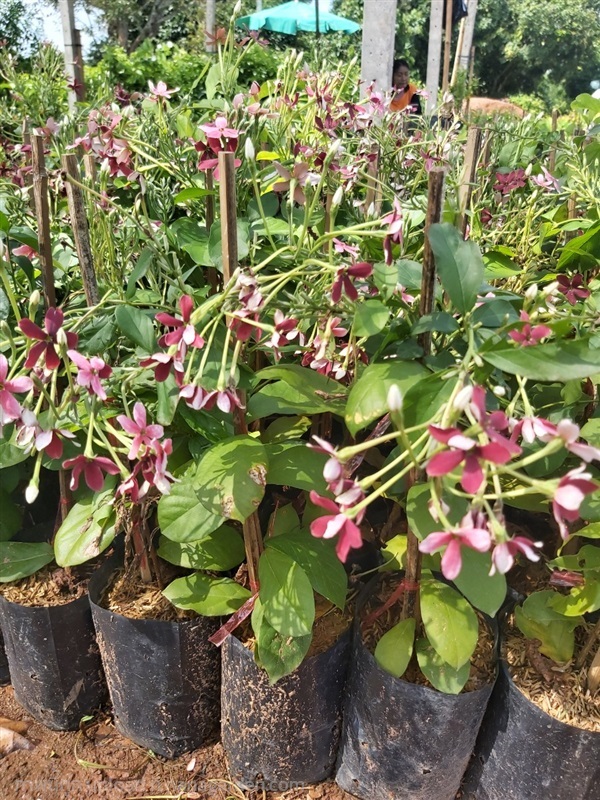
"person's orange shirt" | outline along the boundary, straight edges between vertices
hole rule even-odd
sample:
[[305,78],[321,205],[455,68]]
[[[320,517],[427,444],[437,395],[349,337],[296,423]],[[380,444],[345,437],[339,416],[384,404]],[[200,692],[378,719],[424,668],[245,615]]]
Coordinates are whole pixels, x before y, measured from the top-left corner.
[[409,82],[403,91],[398,91],[395,95],[390,105],[390,111],[400,111],[404,109],[409,105],[412,98],[417,91],[417,87]]

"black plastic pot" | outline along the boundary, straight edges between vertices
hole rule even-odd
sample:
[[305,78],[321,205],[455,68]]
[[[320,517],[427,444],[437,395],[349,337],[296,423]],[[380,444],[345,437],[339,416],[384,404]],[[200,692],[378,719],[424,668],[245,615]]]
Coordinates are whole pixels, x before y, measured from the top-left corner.
[[114,713],[115,725],[120,732],[138,744],[160,755],[172,758],[205,744],[217,733],[219,725],[220,675],[220,651],[207,640],[219,627],[220,619],[202,617],[176,622],[131,619],[108,610],[98,604],[101,596],[120,564],[108,562],[90,581],[90,602]]
[[229,636],[223,646],[222,727],[222,742],[227,755],[232,779],[246,787],[290,788],[290,784],[309,784],[324,780],[333,773],[340,736],[343,698],[350,647],[349,631],[325,652],[306,658],[295,672],[270,685],[267,674],[255,664],[252,652],[233,636]]
[[525,697],[515,685],[510,676],[505,662],[501,662],[499,678],[482,725],[472,761],[464,781],[463,791],[465,800],[561,800],[568,798],[579,800],[600,800],[600,733],[586,731],[564,723],[548,715]]
[[0,628],[0,686],[10,683],[10,674],[9,670],[8,661],[6,655],[3,636]]
[[396,678],[382,669],[363,643],[359,630],[355,627],[351,673],[344,712],[344,724],[336,781],[340,787],[363,800],[453,800],[471,755],[475,741],[492,689],[492,685],[460,695],[450,695]]
[[99,706],[106,696],[106,688],[87,595],[64,605],[51,607],[31,607],[15,604],[0,596],[0,618],[12,683],[17,701],[36,719],[49,728],[57,730],[77,730],[81,718]]

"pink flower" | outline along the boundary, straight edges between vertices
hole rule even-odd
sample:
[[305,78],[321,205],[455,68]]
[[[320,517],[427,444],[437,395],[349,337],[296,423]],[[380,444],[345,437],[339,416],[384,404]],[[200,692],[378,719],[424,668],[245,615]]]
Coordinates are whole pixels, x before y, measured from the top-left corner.
[[13,394],[28,392],[33,386],[33,381],[28,377],[18,377],[11,380],[7,380],[8,372],[8,361],[4,355],[0,353],[0,427],[19,418],[21,414],[21,406]]
[[403,218],[401,206],[397,198],[394,198],[393,211],[382,218],[381,223],[389,226],[388,231],[384,239],[383,245],[385,256],[385,261],[387,265],[391,265],[393,260],[392,248],[392,244],[397,244],[401,245],[403,241]]
[[128,456],[130,460],[137,458],[142,450],[149,447],[153,440],[161,438],[164,434],[164,430],[162,426],[157,424],[148,424],[146,408],[141,402],[136,402],[134,406],[133,416],[133,420],[124,415],[117,416],[117,420],[123,429],[129,434],[134,436]]
[[160,337],[158,342],[161,347],[169,347],[173,345],[178,345],[178,356],[183,359],[189,346],[199,349],[204,346],[204,340],[196,331],[190,320],[194,305],[193,300],[189,295],[183,295],[179,301],[179,306],[182,314],[181,318],[162,312],[155,315],[156,320],[167,327],[174,328],[174,330]]
[[[331,513],[316,519],[312,522],[310,527],[312,535],[318,538],[332,538],[337,535],[336,553],[341,562],[346,562],[350,549],[362,547],[362,537],[358,525],[344,513],[340,511],[340,507],[332,500],[320,496],[314,491],[310,491],[310,498],[312,503],[325,509]],[[361,513],[356,519],[360,522]]]
[[534,547],[541,548],[544,542],[533,542],[528,538],[521,536],[516,536],[507,541],[496,544],[492,552],[492,566],[489,574],[493,575],[497,572],[504,574],[508,572],[512,567],[514,563],[516,555],[520,552],[524,554],[530,561],[539,561],[540,555],[534,549]]
[[552,176],[546,168],[542,166],[541,168],[542,172],[539,174],[531,177],[532,182],[538,186],[547,189],[546,190],[560,192],[560,186],[556,178]]
[[70,350],[66,353],[78,368],[77,381],[78,385],[88,389],[89,393],[97,395],[100,399],[104,400],[108,399],[106,393],[101,383],[101,379],[107,379],[112,373],[112,369],[101,358],[94,356],[89,360],[74,350]]
[[[27,318],[22,318],[17,325],[27,338],[39,341],[33,345],[28,354],[25,364],[26,368],[33,368],[44,354],[45,368],[50,371],[57,369],[61,362],[60,358],[55,348],[58,333],[62,328],[64,317],[62,310],[57,308],[49,308],[45,315],[43,330],[37,325]],[[72,349],[77,346],[78,338],[76,334],[69,332],[65,334],[68,347]]]
[[275,328],[270,338],[264,342],[264,346],[273,350],[273,356],[277,362],[281,357],[280,348],[291,342],[298,337],[302,342],[302,335],[297,327],[299,320],[292,318],[286,318],[282,311],[276,310],[274,313]]
[[207,390],[200,386],[189,384],[182,387],[180,391],[180,395],[188,406],[195,410],[199,410],[203,409],[210,410],[216,406],[225,413],[230,413],[234,407],[243,408],[240,398],[234,389],[218,390]]
[[285,180],[276,182],[272,187],[273,191],[278,192],[283,192],[288,191],[293,183],[294,187],[293,199],[299,205],[303,206],[306,202],[306,196],[302,188],[308,185],[316,185],[319,181],[319,176],[315,173],[310,172],[307,164],[303,162],[296,162],[291,172],[276,161],[273,165],[277,172]]
[[558,290],[565,295],[566,299],[571,305],[575,305],[579,299],[586,299],[590,294],[590,290],[583,288],[583,277],[579,272],[570,279],[565,275],[561,275],[557,276]]
[[591,480],[592,476],[584,471],[586,467],[582,466],[570,471],[560,479],[554,495],[552,505],[554,518],[558,524],[563,540],[569,536],[569,531],[565,521],[573,522],[579,518],[579,508],[586,495],[594,492],[599,488],[597,484]]
[[557,435],[557,426],[543,418],[531,417],[525,417],[518,421],[511,420],[511,429],[512,427],[511,439],[515,440],[521,435],[524,441],[530,444],[534,442],[537,437],[543,442],[548,442]]
[[215,147],[219,147],[221,139],[235,139],[239,138],[239,131],[236,129],[228,127],[227,119],[224,117],[217,117],[213,123],[209,123],[199,126],[202,131],[206,134],[209,144]]
[[176,381],[180,386],[184,373],[184,367],[182,362],[178,358],[178,354],[170,355],[167,353],[160,352],[154,354],[150,357],[140,361],[140,366],[147,368],[154,368],[154,375],[157,382],[161,382],[166,381],[173,369]]
[[72,469],[72,474],[70,484],[70,490],[75,491],[78,487],[81,474],[83,473],[84,479],[88,487],[93,491],[97,492],[101,490],[104,482],[104,473],[115,475],[119,473],[119,467],[107,457],[87,457],[83,454],[67,460],[63,463],[63,469]]
[[25,244],[24,244],[12,250],[12,254],[16,256],[23,256],[31,260],[34,258],[39,257],[39,253],[33,248]]
[[442,574],[449,580],[454,580],[460,573],[462,565],[461,547],[465,546],[480,552],[485,552],[490,549],[491,539],[488,529],[476,526],[471,511],[462,519],[460,526],[451,531],[435,532],[428,535],[419,545],[420,552],[430,554],[446,547],[441,563]]
[[525,311],[521,311],[520,319],[526,323],[519,330],[515,329],[508,332],[508,336],[514,341],[521,346],[529,346],[538,344],[543,339],[551,335],[552,331],[547,325],[541,325],[531,326],[529,323],[529,316]]
[[156,102],[160,99],[169,100],[173,94],[179,90],[179,87],[172,89],[168,89],[166,83],[161,80],[156,85],[149,79],[148,84],[150,91],[149,99]]
[[48,430],[40,430],[35,439],[35,448],[38,452],[45,451],[49,458],[54,459],[60,459],[63,454],[63,444],[60,437],[65,438],[74,439],[76,434],[64,429],[52,429]]
[[489,462],[495,464],[505,464],[513,457],[513,445],[505,440],[490,442],[485,445],[479,445],[476,441],[465,436],[459,428],[442,429],[435,426],[429,426],[429,431],[432,437],[438,441],[448,445],[451,449],[442,451],[432,456],[426,467],[427,474],[431,477],[437,477],[445,475],[453,471],[464,461],[464,466],[461,478],[461,485],[466,492],[474,494],[478,491],[484,481],[484,471],[480,462]]
[[337,303],[340,301],[343,291],[350,300],[354,301],[358,299],[358,292],[353,283],[352,278],[367,278],[372,274],[373,268],[371,264],[365,262],[362,262],[349,266],[340,267],[337,271],[331,292],[331,298],[333,303]]

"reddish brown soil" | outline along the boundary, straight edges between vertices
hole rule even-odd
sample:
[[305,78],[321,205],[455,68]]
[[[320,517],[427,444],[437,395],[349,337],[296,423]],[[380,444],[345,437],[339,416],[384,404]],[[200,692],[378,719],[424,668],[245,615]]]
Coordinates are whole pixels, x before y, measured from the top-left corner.
[[[351,796],[330,782],[310,787],[295,788],[280,792],[244,791],[228,782],[227,765],[221,744],[210,745],[171,761],[150,754],[116,732],[108,713],[99,713],[84,733],[51,731],[34,721],[30,726],[26,737],[36,746],[32,751],[15,751],[0,759],[0,799],[5,800],[130,800],[137,798],[169,800],[313,800],[352,800]],[[0,687],[0,716],[15,720],[28,720],[27,714],[15,700],[11,687]]]

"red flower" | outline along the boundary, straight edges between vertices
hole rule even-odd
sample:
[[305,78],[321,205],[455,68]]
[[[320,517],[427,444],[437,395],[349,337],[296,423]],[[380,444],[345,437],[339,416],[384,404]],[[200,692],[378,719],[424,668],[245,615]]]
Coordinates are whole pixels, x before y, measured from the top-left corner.
[[108,398],[100,379],[107,379],[112,373],[112,368],[105,363],[101,358],[94,356],[88,360],[75,350],[70,350],[66,353],[78,368],[78,372],[76,380],[79,385],[87,388],[90,394],[94,394],[104,401]]
[[569,531],[565,521],[576,521],[579,517],[579,508],[586,495],[594,492],[600,487],[591,480],[592,476],[584,471],[586,467],[582,466],[569,471],[559,482],[553,498],[553,514],[561,532],[561,536],[565,539],[569,536]]
[[[29,369],[35,366],[43,354],[45,354],[45,369],[54,370],[60,365],[61,360],[55,348],[57,341],[57,335],[62,326],[64,319],[64,315],[61,309],[55,308],[49,308],[45,315],[43,330],[37,325],[27,318],[22,318],[17,325],[27,338],[39,341],[31,347],[24,366]],[[65,334],[68,346],[71,350],[77,346],[78,338],[76,334],[69,332]]]
[[21,414],[21,407],[13,394],[27,392],[33,387],[33,383],[31,379],[27,377],[15,378],[11,380],[7,380],[8,370],[8,362],[5,356],[0,353],[0,430],[3,425],[19,418]]
[[460,573],[462,565],[461,547],[465,546],[480,552],[485,552],[489,549],[491,542],[490,534],[488,529],[475,524],[472,514],[470,511],[461,521],[460,526],[450,531],[435,532],[428,535],[419,545],[420,552],[430,554],[446,547],[441,562],[442,574],[449,580],[454,580]]
[[564,294],[567,300],[571,305],[575,305],[579,299],[585,299],[590,296],[590,292],[587,288],[582,288],[583,284],[583,276],[577,272],[570,280],[566,275],[560,275],[557,277],[558,291]]
[[358,297],[358,292],[353,283],[352,278],[367,278],[372,274],[373,268],[371,264],[365,262],[362,262],[349,266],[340,267],[337,271],[336,277],[332,287],[331,298],[334,303],[338,303],[340,301],[343,291],[351,301],[355,301]]
[[331,538],[337,535],[336,553],[341,562],[346,562],[350,549],[362,547],[362,538],[360,530],[356,523],[340,510],[339,506],[333,501],[319,496],[316,492],[310,491],[310,498],[313,503],[331,512],[331,514],[319,517],[310,524],[311,534],[318,538]]
[[531,326],[529,323],[529,316],[525,311],[521,311],[520,318],[525,324],[519,330],[515,329],[508,332],[508,336],[514,341],[521,346],[529,346],[538,344],[543,339],[551,335],[552,331],[547,325],[541,325]]
[[179,306],[182,314],[181,318],[162,312],[155,315],[156,320],[167,327],[175,329],[159,338],[158,342],[161,347],[169,347],[173,345],[178,345],[178,355],[183,358],[189,346],[199,349],[203,347],[204,341],[196,331],[190,320],[194,305],[193,300],[189,295],[183,295],[179,301]]

